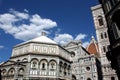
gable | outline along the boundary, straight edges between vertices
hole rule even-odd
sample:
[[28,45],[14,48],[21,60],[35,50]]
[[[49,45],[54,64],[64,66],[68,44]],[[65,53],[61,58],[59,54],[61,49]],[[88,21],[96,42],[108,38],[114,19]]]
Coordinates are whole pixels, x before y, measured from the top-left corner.
[[68,43],[65,47],[69,47],[76,46],[75,42],[72,41]]
[[12,65],[13,63],[9,61],[5,61],[7,62],[3,62],[0,66]]

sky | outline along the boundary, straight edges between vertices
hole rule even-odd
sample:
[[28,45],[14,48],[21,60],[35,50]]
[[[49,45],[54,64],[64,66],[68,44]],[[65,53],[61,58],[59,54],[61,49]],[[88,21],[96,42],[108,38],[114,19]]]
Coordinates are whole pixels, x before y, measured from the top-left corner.
[[11,56],[13,47],[18,44],[23,42],[40,36],[43,31],[47,33],[47,36],[61,45],[64,45],[71,41],[82,41],[82,45],[85,47],[88,45],[91,39],[91,36],[96,36],[95,33],[94,23],[93,20],[92,13],[90,8],[98,4],[98,0],[0,0],[0,62],[2,62],[8,60]]

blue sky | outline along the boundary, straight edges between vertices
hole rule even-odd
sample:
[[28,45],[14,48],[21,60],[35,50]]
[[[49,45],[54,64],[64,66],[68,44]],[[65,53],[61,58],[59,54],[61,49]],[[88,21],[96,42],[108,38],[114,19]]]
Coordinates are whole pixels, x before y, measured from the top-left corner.
[[0,0],[0,62],[5,61],[10,58],[10,57],[12,53],[12,49],[15,45],[33,38],[40,36],[42,31],[44,31],[46,32],[48,37],[54,40],[60,44],[63,45],[72,40],[77,40],[77,41],[81,40],[83,44],[83,46],[86,46],[90,40],[92,35],[96,36],[95,35],[95,32],[93,20],[92,15],[90,8],[90,7],[94,6],[98,4],[98,0]]

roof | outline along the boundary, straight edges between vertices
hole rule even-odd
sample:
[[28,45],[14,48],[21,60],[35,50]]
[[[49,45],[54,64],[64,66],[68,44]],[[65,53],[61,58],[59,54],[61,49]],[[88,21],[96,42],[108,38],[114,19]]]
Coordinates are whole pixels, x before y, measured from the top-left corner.
[[15,47],[18,46],[28,43],[33,42],[42,43],[46,44],[44,43],[49,44],[58,44],[56,42],[46,36],[43,36],[42,34],[42,36],[32,39],[22,43],[15,46]]
[[39,37],[38,37],[28,41],[29,42],[35,42],[46,43],[57,44],[56,42],[45,36],[41,36]]
[[93,36],[92,35],[92,39],[90,43],[87,48],[87,51],[91,54],[98,54],[99,53],[98,46],[98,45]]

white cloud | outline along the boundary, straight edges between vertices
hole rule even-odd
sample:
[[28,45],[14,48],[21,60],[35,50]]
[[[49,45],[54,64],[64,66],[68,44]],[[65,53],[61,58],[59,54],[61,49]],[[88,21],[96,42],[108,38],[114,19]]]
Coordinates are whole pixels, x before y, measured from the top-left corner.
[[12,9],[11,8],[9,12],[11,13],[17,17],[23,19],[28,19],[29,18],[29,14],[25,13],[25,12],[26,12],[24,8],[24,12],[25,11],[24,13],[17,11],[16,11]]
[[82,43],[82,46],[85,48],[90,44],[89,41],[85,41],[87,42]]
[[4,46],[0,45],[0,49],[4,48]]
[[59,35],[59,34],[61,30],[62,29],[58,28],[55,33],[55,36]]
[[79,33],[75,39],[77,41],[84,39],[88,36],[85,34],[80,33],[80,35]]
[[[25,41],[36,37],[42,34],[40,33],[43,31],[44,31],[48,33],[50,32],[46,30],[53,28],[57,26],[57,23],[56,22],[51,20],[52,19],[42,18],[41,17],[41,16],[37,14],[31,15],[30,15],[28,10],[24,9],[24,12],[14,11],[16,10],[10,9],[10,11],[8,13],[0,14],[0,29],[3,29],[5,32],[6,33],[11,35],[15,37],[14,38],[21,40],[24,40]],[[62,45],[74,40],[76,41],[80,41],[86,38],[88,36],[85,34],[81,34],[83,33],[78,34],[75,38],[71,35],[66,33],[64,34],[59,34],[61,30],[62,29],[57,29],[57,31],[55,33],[54,41],[55,41]],[[83,42],[83,46],[85,46],[89,43],[87,42]],[[2,48],[5,46],[0,46],[0,48]]]
[[[71,35],[66,33],[67,34],[57,34],[54,39],[54,41],[58,42],[59,44],[64,45],[70,42],[71,41],[80,41],[86,38],[88,36],[85,34],[81,34],[83,33],[78,34],[75,38]],[[82,46],[85,47],[89,44],[89,41],[86,41],[82,43]]]
[[14,11],[16,10],[10,9],[9,13],[0,14],[0,28],[2,29],[7,33],[14,36],[16,39],[24,40],[25,41],[36,37],[40,35],[43,30],[49,33],[47,30],[48,29],[49,29],[53,28],[57,26],[57,23],[56,22],[51,20],[52,19],[41,18],[40,15],[36,14],[34,15],[30,15],[26,9],[24,9],[24,12]]
[[72,35],[68,34],[61,34],[57,35],[54,39],[54,41],[58,42],[59,44],[63,45],[73,40],[73,39]]
[[29,11],[26,9],[23,10],[28,13]]
[[38,14],[35,14],[35,16],[34,14],[30,20],[31,22],[37,26],[42,26],[38,28],[43,29],[48,29],[52,28],[54,28],[52,27],[57,25],[55,21],[54,23],[53,21],[49,19],[45,19],[41,18]]
[[13,23],[14,22],[18,21],[18,20],[14,15],[7,13],[0,15],[0,24],[5,25],[3,24],[8,24],[9,25]]

